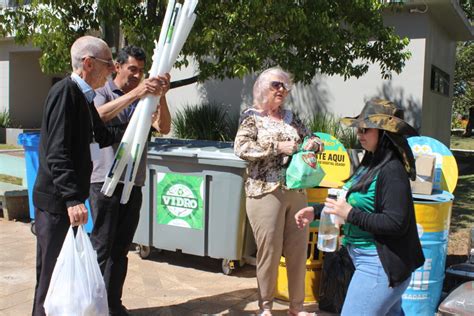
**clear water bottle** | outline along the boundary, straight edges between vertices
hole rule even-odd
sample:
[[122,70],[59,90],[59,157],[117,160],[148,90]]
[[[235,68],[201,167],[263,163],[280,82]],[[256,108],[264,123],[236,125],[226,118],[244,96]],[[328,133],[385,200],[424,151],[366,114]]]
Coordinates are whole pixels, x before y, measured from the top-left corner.
[[[336,250],[339,233],[339,226],[340,225],[336,224],[337,219],[337,215],[329,214],[325,212],[328,208],[325,206],[322,211],[319,223],[318,237],[317,244],[317,248],[322,251],[329,252],[333,252]],[[337,195],[329,191],[328,198],[337,199]]]

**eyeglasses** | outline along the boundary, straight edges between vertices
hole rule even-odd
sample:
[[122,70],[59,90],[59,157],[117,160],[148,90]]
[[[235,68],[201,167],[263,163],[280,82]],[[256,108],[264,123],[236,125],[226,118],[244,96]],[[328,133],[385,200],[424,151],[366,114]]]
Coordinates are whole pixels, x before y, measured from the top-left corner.
[[357,128],[357,133],[361,134],[365,134],[367,133],[369,129],[367,128]]
[[93,56],[85,56],[87,57],[83,57],[82,60],[83,60],[88,57],[92,59],[94,59],[101,62],[105,64],[109,67],[113,67],[114,65],[114,61],[111,59],[108,60],[100,58]]
[[274,89],[274,90],[278,90],[283,87],[284,90],[289,91],[290,91],[289,87],[283,82],[279,81],[271,81],[270,83],[270,87]]

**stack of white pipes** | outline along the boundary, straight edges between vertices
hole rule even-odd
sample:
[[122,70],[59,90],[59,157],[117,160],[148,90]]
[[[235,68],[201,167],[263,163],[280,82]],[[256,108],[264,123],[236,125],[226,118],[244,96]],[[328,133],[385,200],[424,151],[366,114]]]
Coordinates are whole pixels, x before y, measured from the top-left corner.
[[[151,123],[152,113],[156,111],[156,107],[159,102],[159,96],[149,95],[140,100],[125,132],[117,151],[114,161],[101,190],[103,194],[110,197],[113,193],[127,164],[127,167],[121,199],[121,204],[126,204],[129,199],[131,191],[133,187],[139,163],[144,149]],[[183,6],[179,3],[175,3],[175,0],[169,0],[158,43],[155,40],[155,47],[153,57],[153,63],[150,72],[150,77],[155,77],[159,75],[163,75],[170,72],[185,42],[196,19],[196,15],[194,11],[199,0],[185,0]]]

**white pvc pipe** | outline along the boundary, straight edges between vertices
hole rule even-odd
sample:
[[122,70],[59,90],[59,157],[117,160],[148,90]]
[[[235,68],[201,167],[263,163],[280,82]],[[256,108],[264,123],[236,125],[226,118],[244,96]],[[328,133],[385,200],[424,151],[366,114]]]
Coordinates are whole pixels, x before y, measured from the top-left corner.
[[187,38],[196,19],[196,15],[194,14],[193,14],[190,19],[186,19],[186,23],[182,23],[180,28],[177,30],[176,39],[173,44],[171,50],[169,57],[170,61],[173,65],[176,60]]
[[188,14],[188,18],[192,18],[191,17],[194,13],[196,7],[198,3],[198,0],[190,0],[190,2]]
[[152,67],[150,71],[150,76],[153,77],[157,76],[159,74],[158,71],[159,60],[162,56],[163,48],[168,30],[175,3],[175,0],[169,0],[166,11],[159,38],[158,42],[155,41],[155,48],[153,58],[153,62]]
[[[130,147],[131,153],[129,157],[128,165],[124,183],[124,188],[122,192],[121,201],[122,205],[128,202],[131,191],[132,190],[138,167],[145,145],[147,136],[151,125],[151,115],[156,109],[156,105],[160,98],[148,95],[144,99],[139,119],[140,124],[135,134],[131,148]],[[170,24],[168,29],[167,38],[165,42],[162,55],[160,58],[160,63],[158,69],[158,73],[161,75],[171,71],[172,64],[170,65],[167,58],[169,54],[170,47],[170,43],[174,34],[174,29],[181,6],[181,4],[176,4],[173,13]]]
[[[104,182],[101,192],[105,195],[111,197],[125,168],[126,163],[130,160],[131,147],[142,107],[141,106],[141,99],[136,108],[128,125],[124,135],[116,153],[112,166]],[[162,54],[161,55],[162,49],[169,26],[175,2],[175,0],[169,0],[160,34],[159,42],[155,42],[154,54],[152,58],[153,62],[150,74],[153,77],[158,75],[158,67]]]
[[138,121],[138,114],[140,107],[137,106],[136,110],[134,112],[120,143],[115,156],[114,161],[104,181],[104,184],[100,191],[105,195],[110,197],[113,193],[128,160],[128,157],[130,153],[130,147],[133,141],[134,131],[133,126],[137,125]]
[[121,197],[121,204],[125,204],[128,202],[134,183],[139,164],[141,159],[151,124],[151,117],[153,112],[156,107],[157,102],[159,102],[159,97],[149,96],[143,99],[142,109],[140,112],[139,120],[140,124],[135,134],[130,151],[127,169],[124,181],[124,186]]
[[189,9],[188,0],[183,7],[183,13],[180,20],[178,21],[174,37],[171,44],[171,48],[169,56],[169,62],[174,63],[189,34],[185,32],[186,26],[190,23],[191,19],[187,17],[185,10]]
[[165,42],[164,42],[162,54],[161,53],[158,69],[158,74],[163,74],[170,71],[172,66],[172,65],[169,64],[169,60],[168,58],[171,47],[172,36],[174,35],[174,30],[176,23],[176,16],[177,16],[179,12],[179,8],[175,8],[173,12],[173,17],[172,17],[166,38]]
[[[121,198],[121,204],[127,203],[132,189],[147,137],[151,123],[151,118],[152,114],[155,110],[160,98],[152,95],[148,95],[140,100],[125,133],[116,155],[113,165],[106,179],[101,191],[108,196],[112,195],[123,171],[126,163],[128,165]],[[197,4],[197,0],[186,0],[183,6],[173,0],[170,0],[168,5],[160,35],[159,41],[155,43],[153,62],[150,72],[150,76],[164,75],[166,73],[170,72],[173,65],[187,38],[197,16],[193,12]]]

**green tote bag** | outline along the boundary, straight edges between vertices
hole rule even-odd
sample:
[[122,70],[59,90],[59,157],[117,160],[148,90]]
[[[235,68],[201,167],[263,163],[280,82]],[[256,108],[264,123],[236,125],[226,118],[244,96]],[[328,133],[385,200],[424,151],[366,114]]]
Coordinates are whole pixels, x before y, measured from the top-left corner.
[[286,186],[291,189],[301,189],[310,188],[318,186],[321,181],[324,177],[325,173],[318,163],[317,160],[317,154],[311,151],[299,151],[293,155],[290,163],[286,171]]

